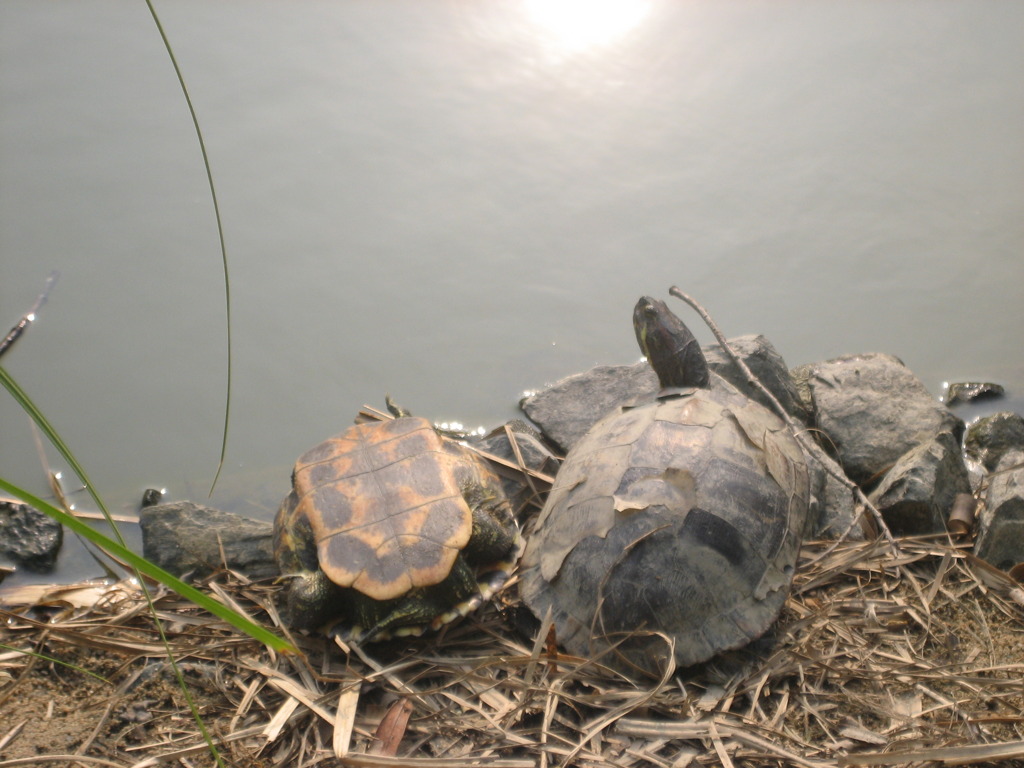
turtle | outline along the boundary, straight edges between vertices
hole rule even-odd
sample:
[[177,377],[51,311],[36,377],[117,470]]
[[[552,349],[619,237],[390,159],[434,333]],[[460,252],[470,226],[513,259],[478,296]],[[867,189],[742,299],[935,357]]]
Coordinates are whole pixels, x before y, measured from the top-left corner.
[[292,489],[283,502],[274,521],[274,556],[288,585],[283,602],[285,619],[294,629],[322,629],[343,639],[366,642],[413,635],[443,626],[485,602],[506,581],[522,549],[522,539],[498,477],[477,453],[440,433],[427,419],[414,416],[387,400],[395,419],[357,424],[299,456],[292,475]]
[[695,665],[760,637],[776,619],[788,594],[810,505],[809,474],[804,452],[782,419],[710,372],[696,338],[664,302],[644,296],[636,304],[633,317],[638,343],[659,378],[660,392],[604,416],[569,451],[530,534],[520,568],[520,588],[525,603],[538,618],[551,617],[558,642],[572,654],[594,658],[619,671],[661,674],[672,661],[677,668]]

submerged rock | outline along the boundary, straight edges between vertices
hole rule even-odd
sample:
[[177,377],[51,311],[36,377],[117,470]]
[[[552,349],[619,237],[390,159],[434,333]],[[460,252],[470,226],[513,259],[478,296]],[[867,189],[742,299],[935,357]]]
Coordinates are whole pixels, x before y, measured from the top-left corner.
[[947,405],[969,402],[977,399],[1001,397],[1006,393],[1002,385],[986,382],[959,382],[949,384],[946,393],[945,401]]
[[140,504],[140,508],[145,508],[159,505],[163,500],[165,493],[164,489],[148,488],[142,494]]

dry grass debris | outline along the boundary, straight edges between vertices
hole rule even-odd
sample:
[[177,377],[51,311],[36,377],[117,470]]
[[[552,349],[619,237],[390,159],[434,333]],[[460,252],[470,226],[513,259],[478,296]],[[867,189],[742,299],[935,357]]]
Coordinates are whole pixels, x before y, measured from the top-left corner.
[[[896,558],[884,541],[803,548],[802,565],[784,614],[769,636],[745,649],[690,670],[667,670],[660,680],[630,680],[592,661],[558,653],[547,630],[529,617],[510,584],[499,602],[439,634],[419,641],[345,648],[321,638],[295,637],[303,656],[278,656],[168,593],[157,598],[158,610],[193,695],[227,765],[252,767],[303,766],[545,768],[549,766],[730,766],[981,765],[1024,766],[1024,597],[1016,584],[961,549],[937,539],[903,539]],[[0,639],[10,650],[0,650],[0,768],[21,765],[144,766],[214,764],[175,684],[151,619],[130,586],[121,583],[87,609],[57,597],[9,613]],[[273,603],[276,588],[222,573],[206,587],[266,623],[279,623]]]

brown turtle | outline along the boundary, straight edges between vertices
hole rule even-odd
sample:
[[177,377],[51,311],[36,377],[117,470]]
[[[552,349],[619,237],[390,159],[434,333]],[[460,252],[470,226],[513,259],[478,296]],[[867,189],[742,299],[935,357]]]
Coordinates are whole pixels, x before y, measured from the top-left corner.
[[275,521],[275,554],[283,576],[292,580],[286,595],[285,616],[296,628],[315,628],[330,623],[334,632],[356,640],[379,640],[433,630],[482,604],[506,579],[521,549],[521,539],[499,479],[475,452],[438,433],[428,420],[409,415],[389,404],[397,418],[377,423],[358,424],[300,456],[293,471],[293,489],[282,504]]
[[663,669],[672,648],[677,665],[691,665],[747,643],[762,634],[776,618],[787,596],[809,505],[808,469],[801,448],[781,419],[710,373],[696,339],[664,303],[644,296],[633,311],[637,340],[664,387],[656,398],[606,415],[572,448],[558,474],[523,556],[521,588],[526,603],[539,618],[551,614],[559,642],[573,654],[596,657],[613,666],[657,672]]

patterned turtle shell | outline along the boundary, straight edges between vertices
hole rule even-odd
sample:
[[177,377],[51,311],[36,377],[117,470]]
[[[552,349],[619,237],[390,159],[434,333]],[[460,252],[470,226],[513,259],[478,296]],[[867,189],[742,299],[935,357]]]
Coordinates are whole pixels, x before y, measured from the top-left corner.
[[472,513],[462,494],[462,487],[484,471],[472,453],[439,435],[426,418],[405,417],[376,424],[359,424],[311,449],[297,460],[293,483],[297,499],[294,515],[309,521],[315,539],[320,567],[337,586],[352,587],[375,600],[397,598],[415,588],[434,585],[446,578],[459,552],[468,544],[472,533]]

